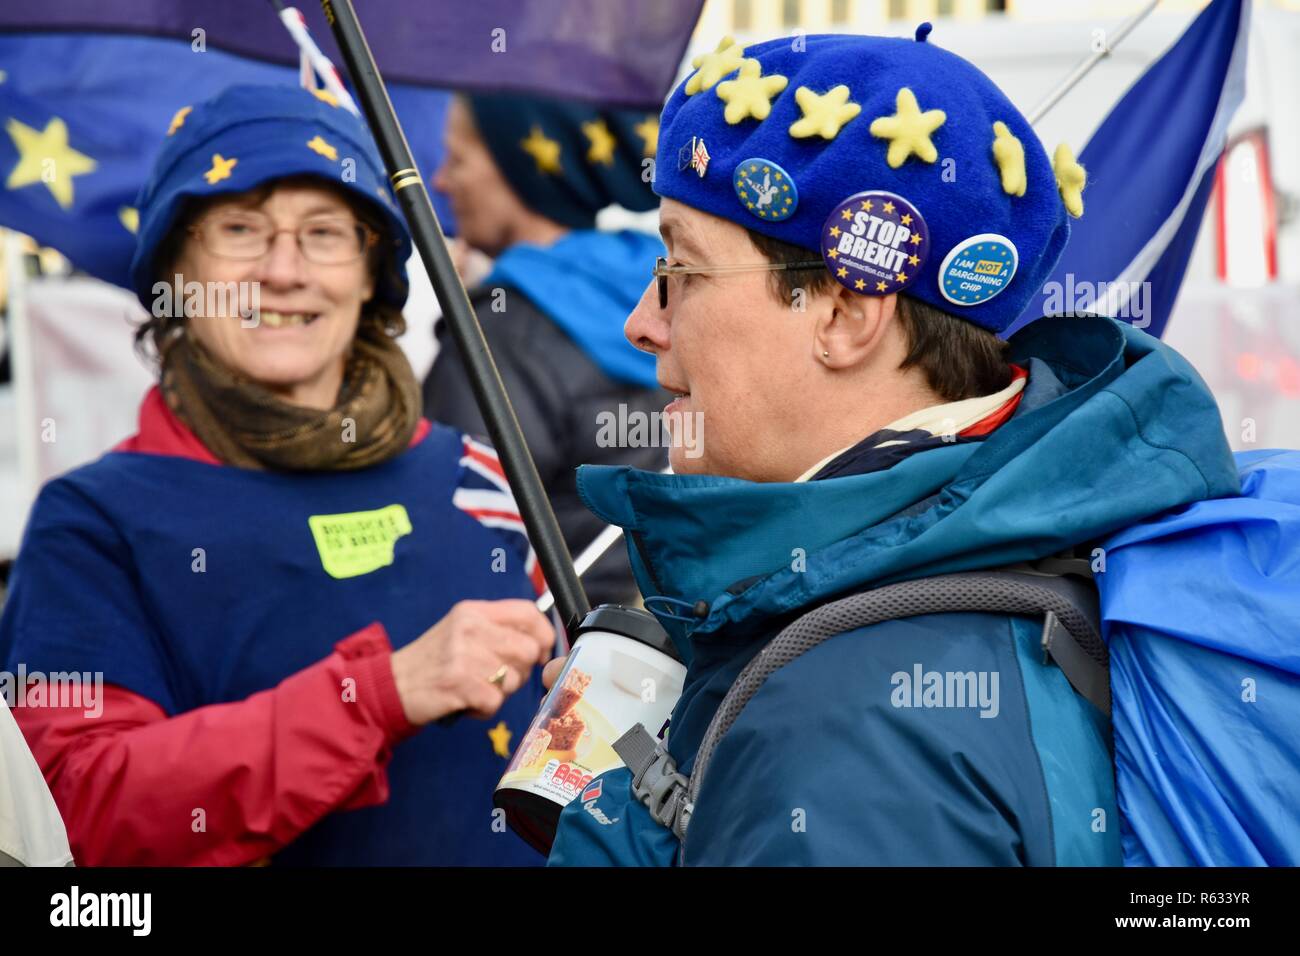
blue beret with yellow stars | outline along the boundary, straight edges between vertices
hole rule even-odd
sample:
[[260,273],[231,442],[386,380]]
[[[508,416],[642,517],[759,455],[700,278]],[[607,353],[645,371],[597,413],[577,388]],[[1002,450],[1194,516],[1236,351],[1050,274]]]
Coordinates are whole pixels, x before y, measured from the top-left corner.
[[840,284],[864,294],[903,293],[996,333],[1010,326],[1050,274],[1069,238],[1069,216],[1081,216],[1085,173],[1064,144],[1050,158],[1026,119],[987,76],[966,60],[926,42],[930,24],[923,24],[912,39],[848,35],[811,35],[768,41],[743,48],[729,38],[691,63],[695,68],[670,95],[661,117],[654,186],[657,193],[774,238],[817,252]]
[[632,211],[648,211],[659,205],[646,170],[657,147],[659,117],[641,112],[597,108],[588,104],[512,93],[468,93],[465,98],[478,131],[504,178],[527,207],[571,229],[593,229],[598,211],[614,203]]
[[139,212],[137,245],[131,266],[132,285],[145,309],[151,308],[156,250],[175,224],[185,204],[194,198],[243,192],[287,176],[314,175],[372,205],[388,228],[384,240],[393,246],[393,268],[378,278],[376,297],[401,308],[408,295],[406,264],[412,249],[409,231],[400,212],[375,143],[363,121],[341,105],[331,93],[285,85],[240,85],[229,87],[205,103],[181,108],[171,120],[150,176],[135,202]]

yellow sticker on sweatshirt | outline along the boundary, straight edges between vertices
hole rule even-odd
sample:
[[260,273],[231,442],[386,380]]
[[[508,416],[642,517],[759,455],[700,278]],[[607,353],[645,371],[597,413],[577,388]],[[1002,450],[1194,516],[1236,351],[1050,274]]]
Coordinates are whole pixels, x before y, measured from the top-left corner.
[[369,573],[394,563],[394,542],[413,530],[404,505],[394,504],[377,510],[309,516],[309,525],[325,571],[333,578],[342,579]]

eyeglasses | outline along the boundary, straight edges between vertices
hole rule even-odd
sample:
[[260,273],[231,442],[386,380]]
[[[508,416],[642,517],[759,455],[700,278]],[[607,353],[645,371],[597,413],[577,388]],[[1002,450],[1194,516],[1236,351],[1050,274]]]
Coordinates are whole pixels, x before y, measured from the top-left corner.
[[379,239],[377,232],[366,224],[347,218],[312,218],[292,229],[277,229],[268,217],[255,213],[233,213],[212,216],[191,227],[188,231],[197,238],[205,251],[216,257],[235,260],[256,260],[267,254],[275,237],[283,231],[295,234],[298,246],[305,259],[317,265],[338,265],[353,261],[364,255]]
[[703,266],[691,266],[681,265],[669,266],[665,257],[657,257],[652,274],[657,281],[660,309],[667,309],[669,276],[715,274],[736,274],[750,272],[766,272],[820,268],[824,268],[825,263],[819,260],[808,260],[789,263],[757,263],[733,265]]

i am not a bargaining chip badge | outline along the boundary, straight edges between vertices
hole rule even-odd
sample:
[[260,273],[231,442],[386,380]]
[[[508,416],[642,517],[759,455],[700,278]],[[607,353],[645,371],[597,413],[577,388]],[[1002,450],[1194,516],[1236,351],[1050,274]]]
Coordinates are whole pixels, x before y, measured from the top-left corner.
[[903,197],[884,191],[866,191],[854,195],[838,204],[827,218],[822,229],[822,256],[835,279],[850,290],[873,295],[886,295],[900,291],[914,283],[930,252],[929,231],[919,210]]
[[957,305],[974,306],[990,300],[1009,285],[1018,267],[1018,253],[1014,244],[1005,236],[990,233],[972,236],[958,243],[944,258],[938,272],[939,288],[945,299]]

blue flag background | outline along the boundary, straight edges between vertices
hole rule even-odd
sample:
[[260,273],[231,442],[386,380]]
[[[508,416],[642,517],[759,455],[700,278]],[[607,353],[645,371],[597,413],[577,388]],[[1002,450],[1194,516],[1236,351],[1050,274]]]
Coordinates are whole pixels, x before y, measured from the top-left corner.
[[[255,61],[210,48],[196,53],[188,42],[120,34],[0,34],[0,224],[28,234],[65,254],[76,267],[106,281],[128,288],[127,272],[134,247],[134,203],[174,115],[183,107],[201,102],[233,83],[299,84],[299,69]],[[429,177],[442,159],[441,137],[449,93],[401,84],[390,86],[390,94],[421,172]],[[446,223],[450,211],[434,193],[437,212]],[[274,16],[268,15],[266,30],[285,32]]]
[[[1102,122],[1078,158],[1088,173],[1084,216],[1073,223],[1070,240],[1054,273],[1007,334],[1051,312],[1098,311],[1124,318],[1156,337],[1162,335],[1172,311],[1212,188],[1217,162],[1225,147],[1228,124],[1244,96],[1249,0],[1213,0],[1171,48],[1140,77]],[[1114,297],[1108,307],[1096,285],[1104,281]],[[1150,284],[1131,298],[1127,290],[1145,281]]]

